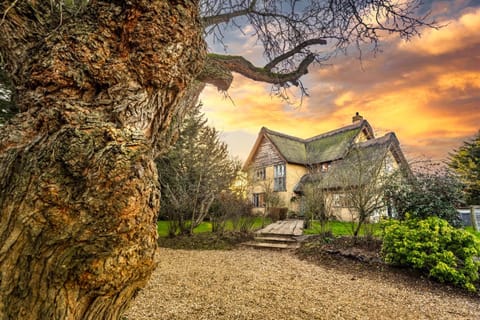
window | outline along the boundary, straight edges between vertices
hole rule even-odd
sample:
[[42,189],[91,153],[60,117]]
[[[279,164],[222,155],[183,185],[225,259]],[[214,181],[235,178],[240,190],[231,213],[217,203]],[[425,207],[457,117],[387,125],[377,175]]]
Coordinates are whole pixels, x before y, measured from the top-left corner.
[[265,180],[266,178],[266,171],[265,167],[257,169],[255,171],[255,178],[257,181],[260,180]]
[[265,207],[264,194],[265,193],[254,193],[253,196],[252,203],[253,201],[253,206],[256,208]]
[[285,167],[284,163],[279,165],[275,165],[274,168],[274,191],[286,191],[286,182]]
[[346,204],[345,194],[335,193],[334,195],[333,193],[332,204],[335,207],[344,207],[348,206]]

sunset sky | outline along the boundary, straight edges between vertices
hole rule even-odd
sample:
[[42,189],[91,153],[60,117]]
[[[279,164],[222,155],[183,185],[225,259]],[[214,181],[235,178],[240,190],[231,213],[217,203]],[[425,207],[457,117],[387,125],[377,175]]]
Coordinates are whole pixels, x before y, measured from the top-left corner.
[[[351,123],[351,118],[357,111],[366,118],[380,136],[390,131],[395,132],[408,159],[412,160],[422,158],[444,160],[449,153],[475,134],[480,128],[480,0],[453,0],[449,1],[426,1],[434,18],[445,26],[439,30],[428,29],[423,31],[421,38],[416,38],[407,43],[392,37],[383,41],[381,45],[382,52],[375,56],[365,55],[361,63],[357,58],[358,54],[352,51],[351,55],[338,57],[330,61],[328,66],[312,66],[303,81],[310,95],[299,106],[299,99],[291,105],[271,94],[271,85],[255,82],[236,74],[227,98],[213,87],[208,86],[201,96],[204,106],[204,111],[211,124],[221,131],[223,140],[228,143],[231,153],[245,160],[262,126],[302,138],[307,138]],[[233,34],[227,35],[229,53],[245,55],[256,63],[261,63],[261,50],[248,35],[247,29],[247,37]]]

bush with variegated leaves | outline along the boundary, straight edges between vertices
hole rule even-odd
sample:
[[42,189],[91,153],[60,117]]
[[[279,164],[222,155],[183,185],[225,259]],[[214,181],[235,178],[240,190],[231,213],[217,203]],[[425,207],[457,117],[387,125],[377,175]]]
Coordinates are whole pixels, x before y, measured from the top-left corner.
[[441,282],[445,282],[466,288],[470,291],[476,291],[475,283],[479,278],[480,261],[477,259],[480,255],[480,245],[477,239],[465,230],[452,227],[447,221],[436,217],[431,217],[423,220],[409,219],[402,221],[392,220],[385,222],[384,227],[382,254],[386,263],[393,265],[411,267],[422,271]]

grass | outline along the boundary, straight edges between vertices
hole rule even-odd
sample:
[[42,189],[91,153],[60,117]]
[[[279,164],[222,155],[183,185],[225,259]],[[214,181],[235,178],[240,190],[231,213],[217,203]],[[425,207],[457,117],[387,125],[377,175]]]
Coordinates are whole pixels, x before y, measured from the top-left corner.
[[[349,236],[353,235],[353,223],[349,222],[334,221],[330,221],[327,225],[327,230],[330,230],[334,236]],[[369,227],[374,236],[381,236],[381,228],[379,223],[373,223],[375,224],[370,224],[362,226],[359,235],[365,235]],[[320,224],[318,221],[314,221],[310,228],[304,230],[304,234],[310,235],[315,234],[320,234]]]
[[[212,224],[208,221],[203,221],[198,227],[193,230],[194,234],[208,233],[212,231]],[[169,222],[162,220],[157,222],[157,229],[159,237],[168,237],[168,226]],[[255,217],[252,226],[252,230],[255,230],[261,228],[263,219],[262,217]],[[234,229],[232,221],[227,221],[226,226],[226,231],[233,231]],[[267,218],[265,220],[265,225],[271,224],[271,219]]]
[[[353,235],[352,226],[352,222],[330,221],[327,226],[327,230],[330,230],[334,236],[349,236]],[[309,229],[304,229],[304,234],[314,235],[320,233],[320,224],[318,221],[314,221]],[[373,235],[379,237],[382,235],[381,223],[375,223],[367,225],[373,231]],[[466,227],[463,229],[474,235],[480,242],[480,232],[474,230],[473,227]],[[360,231],[360,235],[365,235],[365,227],[362,227]]]
[[[166,221],[162,220],[157,222],[157,229],[159,237],[167,237],[168,235],[168,229],[169,221]],[[206,232],[210,232],[212,231],[212,227],[210,222],[202,222],[198,227],[194,229],[194,234],[204,233]]]
[[[253,239],[253,234],[235,231],[233,221],[227,221],[225,231],[224,233],[218,234],[212,232],[212,226],[211,222],[205,221],[196,228],[194,228],[194,236],[182,235],[172,238],[168,238],[168,221],[158,221],[157,227],[159,235],[158,243],[162,247],[177,249],[214,250],[229,250],[237,247],[239,243],[242,243]],[[263,219],[262,217],[256,217],[251,223],[251,230],[255,230],[262,227]],[[271,223],[271,219],[265,219],[264,225]]]
[[[333,235],[338,236],[348,236],[353,234],[352,227],[352,223],[348,222],[330,221],[328,225],[328,230],[331,230]],[[212,231],[212,224],[206,220],[194,229],[194,234],[206,233]],[[158,221],[157,226],[159,237],[168,237],[168,221]],[[304,234],[320,234],[320,225],[318,221],[314,221],[310,229],[304,229]],[[381,236],[381,229],[380,224],[369,224],[368,227],[373,228],[373,236]],[[255,230],[262,227],[262,217],[256,217],[253,223],[252,229]],[[467,227],[464,229],[471,233],[480,241],[480,232],[474,231],[473,227]],[[231,221],[227,221],[226,228],[227,231],[233,231],[233,224]],[[265,221],[265,225],[271,224],[271,220],[267,218]],[[365,235],[365,228],[361,228],[360,235]]]

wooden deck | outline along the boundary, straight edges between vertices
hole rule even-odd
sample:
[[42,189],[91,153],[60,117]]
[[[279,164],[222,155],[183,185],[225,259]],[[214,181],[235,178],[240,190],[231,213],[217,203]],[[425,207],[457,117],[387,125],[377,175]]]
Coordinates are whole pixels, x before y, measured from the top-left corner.
[[301,236],[303,232],[303,228],[304,222],[303,220],[282,220],[271,224],[260,230],[256,231],[257,234],[268,235],[297,236]]
[[255,232],[255,240],[244,244],[248,246],[257,248],[280,249],[295,249],[300,246],[301,238],[303,231],[303,220],[282,220],[271,224]]

